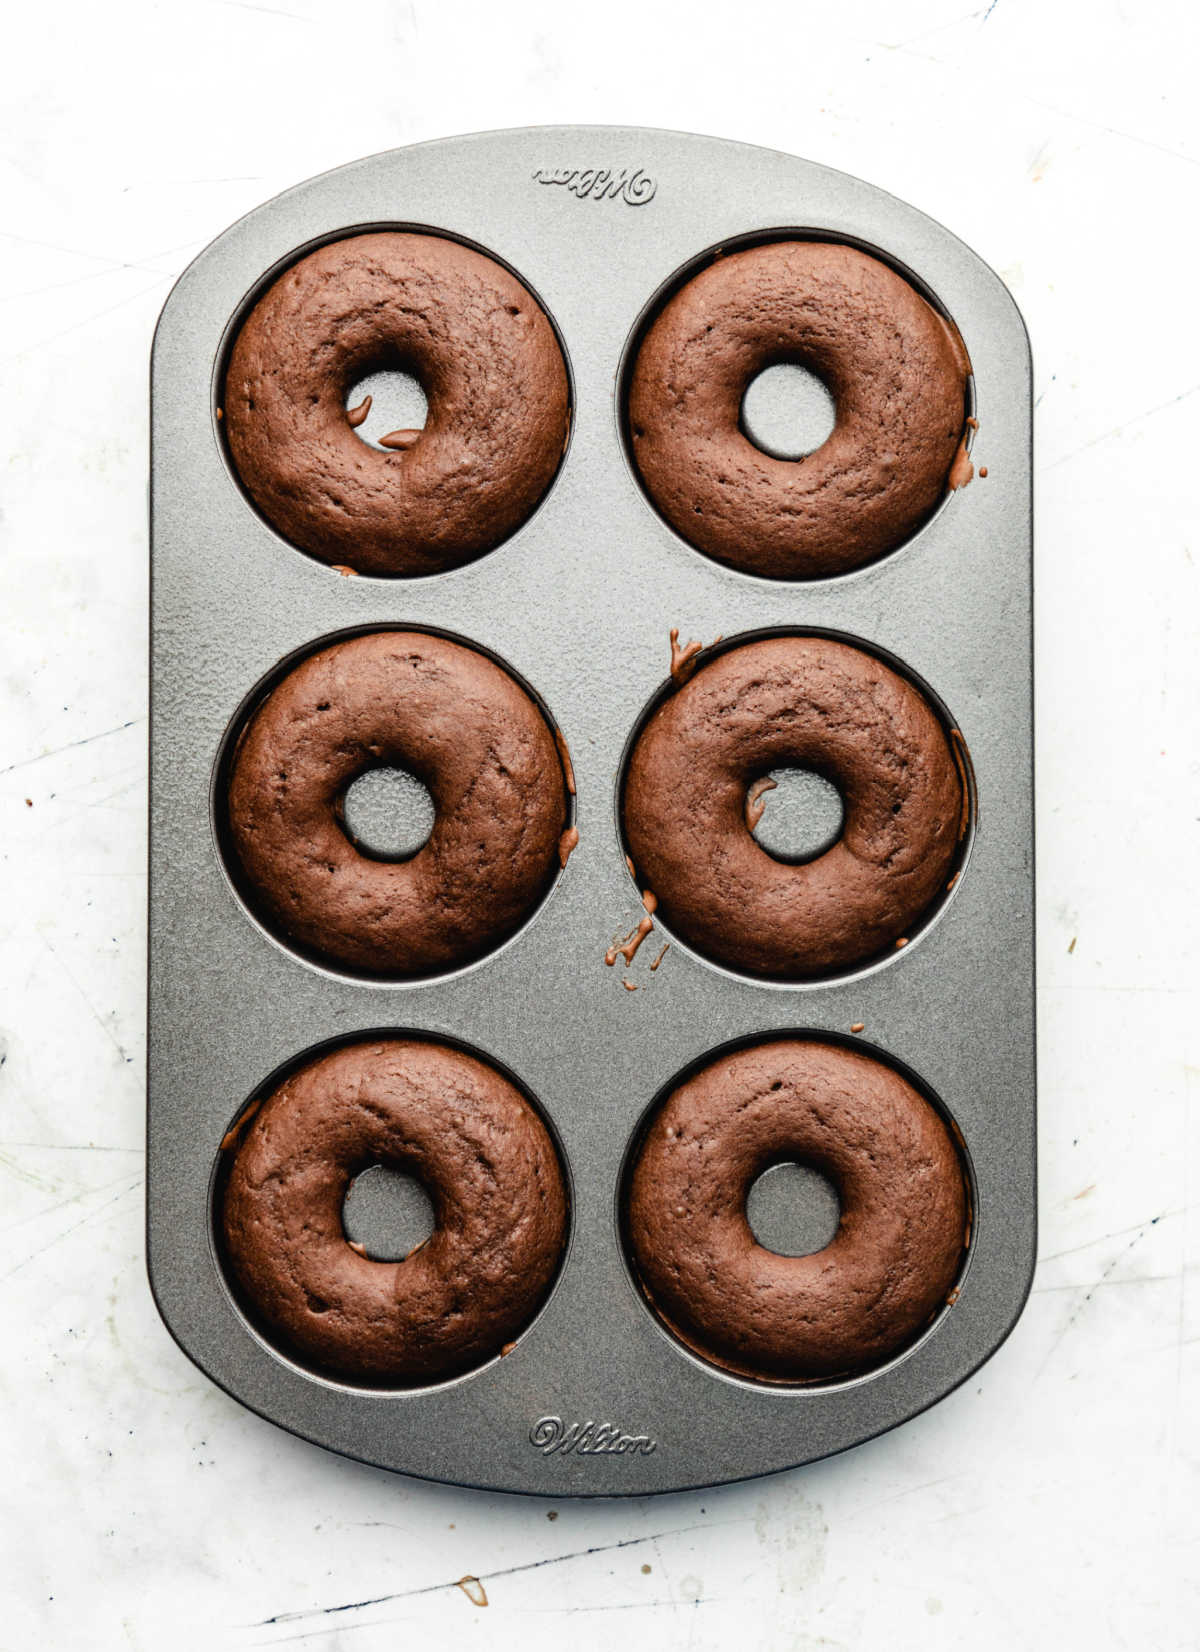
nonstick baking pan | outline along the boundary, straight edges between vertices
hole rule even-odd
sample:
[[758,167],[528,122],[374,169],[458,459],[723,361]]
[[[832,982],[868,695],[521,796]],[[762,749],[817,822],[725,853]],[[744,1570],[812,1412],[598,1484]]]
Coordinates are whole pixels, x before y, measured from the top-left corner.
[[[556,1496],[658,1493],[768,1473],[837,1452],[906,1421],[958,1386],[1008,1335],[1028,1292],[1035,1252],[1035,1088],[1031,676],[1031,374],[1023,322],[1001,281],[945,228],[871,185],[780,152],[655,130],[564,127],[482,134],[383,153],[301,184],[233,225],[186,270],[167,301],[153,346],[152,489],[153,592],[148,1231],[152,1288],[168,1329],[199,1368],[254,1411],[310,1441],[390,1469],[449,1482]],[[827,632],[875,652],[923,685],[970,753],[971,823],[955,886],[905,947],[847,976],[792,986],[742,977],[700,958],[661,924],[629,965],[605,966],[605,951],[642,916],[619,827],[620,774],[630,738],[670,681],[670,631],[725,647],[764,632]],[[225,1136],[249,1102],[290,1066],[328,1045],[372,1033],[418,1034],[469,1047],[512,1074],[544,1113],[564,1156],[572,1202],[569,1246],[544,1309],[507,1354],[454,1381],[406,1389],[363,1388],[311,1371],[257,1328],[229,1285],[213,1215]],[[331,637],[388,626],[440,631],[493,654],[533,690],[564,737],[574,766],[579,844],[542,906],[506,945],[466,969],[428,980],[381,982],[326,969],[260,924],[231,872],[221,827],[223,765],[241,722],[283,665]],[[420,578],[345,577],[286,543],[254,509],[230,465],[218,418],[222,365],[237,325],[268,280],[317,244],[379,228],[420,229],[463,240],[511,267],[539,298],[559,333],[571,376],[572,434],[557,477],[531,518],[497,550],[451,572]],[[793,1030],[832,1037],[899,1066],[952,1120],[971,1185],[972,1229],[964,1268],[951,1299],[913,1345],[876,1371],[803,1387],[757,1383],[719,1371],[684,1347],[652,1313],[627,1260],[621,1213],[622,1174],[647,1112],[681,1074],[726,1046]],[[792,237],[851,241],[896,266],[956,324],[970,355],[975,460],[988,474],[953,493],[901,549],[843,577],[803,581],[750,578],[695,551],[653,509],[628,458],[621,408],[629,350],[665,293],[724,248]]]

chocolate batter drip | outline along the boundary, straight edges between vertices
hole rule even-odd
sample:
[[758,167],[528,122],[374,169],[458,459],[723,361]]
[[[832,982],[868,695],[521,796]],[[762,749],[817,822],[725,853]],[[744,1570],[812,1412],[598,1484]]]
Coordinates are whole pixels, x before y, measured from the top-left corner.
[[632,964],[634,957],[644,941],[654,928],[652,915],[657,907],[657,899],[651,891],[647,890],[643,894],[642,898],[645,914],[636,926],[619,942],[613,944],[605,953],[605,964],[610,967],[614,966],[618,955],[625,958],[626,967]]
[[744,812],[747,829],[752,833],[765,812],[765,804],[762,800],[765,793],[772,789],[777,789],[777,782],[765,775],[753,783],[746,793]]
[[567,789],[572,796],[576,795],[576,785],[571,757],[564,737],[560,729],[556,726],[554,730],[554,737],[562,765]]
[[369,393],[361,403],[353,409],[347,410],[346,416],[348,422],[352,428],[358,428],[367,419],[372,403],[372,397]]
[[[670,631],[671,659],[670,674],[678,684],[686,683],[695,670],[695,658],[706,646],[702,642],[691,640],[681,647],[678,641],[680,628],[672,627]],[[722,639],[719,634],[714,640],[714,645]]]
[[570,826],[560,836],[558,851],[561,868],[565,868],[570,855],[578,844],[580,835],[576,826]]
[[968,455],[967,446],[968,437],[967,432],[978,429],[978,421],[972,417],[968,417],[965,423],[964,433],[950,469],[947,484],[950,491],[955,491],[965,486],[973,479],[975,472],[974,466]]
[[379,445],[385,448],[395,450],[407,450],[415,445],[421,434],[419,429],[406,428],[391,432],[379,438]]

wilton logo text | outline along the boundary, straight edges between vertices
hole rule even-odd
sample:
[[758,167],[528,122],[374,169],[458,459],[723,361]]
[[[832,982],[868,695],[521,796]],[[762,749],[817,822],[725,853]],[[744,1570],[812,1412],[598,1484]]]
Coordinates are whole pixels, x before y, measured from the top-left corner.
[[579,198],[597,200],[620,199],[630,206],[643,206],[654,198],[657,187],[656,180],[639,169],[614,171],[608,168],[556,169],[542,168],[532,174],[533,180],[541,184],[561,186]]
[[651,1454],[656,1448],[656,1441],[644,1434],[631,1435],[608,1423],[596,1423],[590,1419],[586,1422],[566,1425],[557,1414],[540,1417],[530,1430],[529,1441],[547,1456],[556,1452],[562,1454]]

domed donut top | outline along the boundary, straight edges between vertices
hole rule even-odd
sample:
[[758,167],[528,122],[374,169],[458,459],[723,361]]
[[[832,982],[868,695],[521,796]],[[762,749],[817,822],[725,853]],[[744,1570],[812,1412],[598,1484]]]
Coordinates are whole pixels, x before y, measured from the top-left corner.
[[[630,383],[628,417],[633,457],[648,495],[677,532],[704,553],[745,572],[779,579],[808,579],[840,574],[876,559],[908,539],[945,495],[964,434],[969,363],[958,333],[894,269],[848,245],[793,241],[771,243],[721,257],[681,287],[655,317],[638,348]],[[751,442],[740,423],[743,395],[757,373],[781,361],[802,364],[823,381],[836,403],[836,427],[821,448],[801,459],[774,458]]]
[[[493,549],[527,519],[554,477],[569,434],[569,391],[566,367],[553,328],[532,294],[501,264],[454,241],[431,234],[377,233],[349,237],[309,253],[278,278],[258,301],[236,336],[225,377],[222,412],[234,466],[247,491],[269,522],[292,543],[322,561],[375,575],[422,575],[455,567]],[[382,452],[359,439],[345,408],[346,396],[364,376],[387,369],[409,371],[420,381],[429,403],[423,430],[395,433],[394,449]]]
[[[557,1152],[539,1115],[515,1086],[489,1063],[452,1047],[420,1039],[361,1040],[308,1061],[242,1117],[225,1141],[231,1158],[220,1211],[220,1227],[233,1276],[255,1316],[291,1349],[325,1369],[362,1381],[409,1383],[447,1379],[505,1351],[542,1305],[567,1241],[567,1191]],[[436,1220],[433,1234],[402,1261],[377,1261],[349,1241],[343,1223],[343,1203],[355,1176],[378,1162],[416,1177],[430,1195]]]
[[[908,1346],[948,1298],[969,1239],[969,1201],[960,1157],[940,1114],[896,1070],[864,1052],[812,1039],[779,1037],[718,1057],[677,1087],[650,1120],[635,1154],[628,1190],[627,1231],[638,1278],[658,1313],[677,1335],[703,1357],[739,1374],[773,1381],[813,1381],[857,1374]],[[759,1245],[747,1221],[747,1195],[758,1176],[771,1165],[791,1161],[814,1167],[834,1184],[841,1208],[837,1232],[827,1247],[808,1255],[782,1256]]]
[[[557,872],[568,809],[565,777],[554,732],[533,700],[505,669],[472,648],[423,632],[382,631],[353,637],[320,650],[289,671],[254,712],[241,733],[230,764],[227,817],[233,850],[252,904],[276,930],[328,961],[355,971],[397,977],[437,973],[463,965],[501,943],[532,913]],[[341,800],[348,785],[366,770],[391,765],[405,770],[426,785],[436,810],[431,836],[413,856],[399,862],[371,858],[352,842],[342,823]]]
[[[658,706],[639,733],[628,760],[622,810],[625,838],[641,883],[656,895],[660,920],[706,957],[753,975],[781,979],[813,979],[865,964],[910,939],[946,886],[967,824],[967,790],[951,741],[932,707],[916,687],[868,652],[824,636],[780,636],[728,648]],[[791,767],[813,770],[837,786],[845,811],[838,841],[818,857],[800,864],[774,859],[752,835],[748,792],[773,769]]]

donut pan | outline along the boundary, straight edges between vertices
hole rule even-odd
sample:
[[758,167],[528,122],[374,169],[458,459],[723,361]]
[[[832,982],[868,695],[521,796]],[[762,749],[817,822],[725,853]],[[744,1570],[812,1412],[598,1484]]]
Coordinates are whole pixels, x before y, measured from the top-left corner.
[[[1002,282],[946,229],[871,185],[784,154],[708,138],[641,129],[563,127],[481,134],[380,154],[302,184],[238,221],[192,263],[168,298],[154,341],[152,431],[152,742],[148,1244],[153,1294],[172,1336],[210,1378],[257,1413],[315,1443],[386,1468],[449,1482],[546,1495],[645,1495],[765,1474],[843,1450],[908,1420],[959,1385],[1003,1342],[1025,1303],[1035,1254],[1035,1087],[1031,676],[1031,371],[1024,325]],[[973,779],[972,825],[960,878],[938,912],[904,949],[853,975],[805,987],[762,984],[712,966],[659,927],[627,969],[605,967],[605,949],[642,916],[618,827],[620,771],[629,736],[668,679],[670,628],[705,642],[787,630],[830,632],[882,653],[931,689],[966,741]],[[574,763],[579,844],[542,907],[507,945],[465,971],[425,981],[380,984],[323,969],[269,936],[243,905],[224,867],[214,807],[222,749],[257,684],[320,639],[384,625],[443,631],[488,650],[534,689],[563,733]],[[421,1389],[363,1389],[309,1372],[252,1327],[225,1281],[211,1214],[223,1135],[272,1076],[329,1042],[392,1030],[460,1042],[515,1074],[552,1124],[568,1171],[572,1208],[569,1248],[547,1305],[507,1354],[458,1379]],[[973,1229],[956,1296],[909,1349],[869,1375],[807,1387],[758,1384],[719,1372],[679,1344],[650,1311],[625,1260],[620,1217],[622,1166],[648,1108],[678,1074],[727,1044],[808,1029],[895,1062],[939,1101],[961,1136],[972,1179]],[[217,416],[220,372],[231,331],[266,278],[315,245],[359,230],[417,228],[461,238],[509,265],[538,296],[559,332],[573,384],[571,439],[556,480],[528,522],[497,550],[454,572],[414,579],[345,577],[291,547],[255,512],[230,469]],[[746,577],[693,550],[653,510],[627,461],[620,412],[625,354],[658,295],[715,250],[787,234],[857,242],[911,275],[958,325],[973,364],[974,459],[988,474],[957,491],[899,551],[848,576],[800,583]]]

